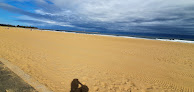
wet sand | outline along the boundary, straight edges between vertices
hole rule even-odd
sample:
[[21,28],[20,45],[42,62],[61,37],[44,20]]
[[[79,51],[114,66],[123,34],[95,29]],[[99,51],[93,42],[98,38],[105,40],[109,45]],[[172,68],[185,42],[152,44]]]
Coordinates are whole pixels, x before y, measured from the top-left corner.
[[0,27],[0,57],[10,61],[13,64],[21,68],[25,72],[55,92],[69,92],[71,85],[71,81],[76,78],[83,84],[87,85],[90,92],[96,92],[94,91],[105,92],[130,92],[128,91],[137,92],[159,92],[163,91],[186,92],[194,92],[194,44],[173,42],[169,42],[152,40],[138,39],[115,37],[111,37],[92,35],[69,33],[56,32],[44,31],[16,28],[12,28]]

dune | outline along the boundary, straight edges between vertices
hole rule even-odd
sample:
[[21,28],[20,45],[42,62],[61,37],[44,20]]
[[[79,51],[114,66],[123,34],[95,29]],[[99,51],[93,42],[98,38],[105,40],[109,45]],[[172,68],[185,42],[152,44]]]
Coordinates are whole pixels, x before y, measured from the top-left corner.
[[69,92],[71,88],[71,81],[76,78],[83,84],[88,86],[90,92],[131,92],[129,91],[136,92],[194,92],[194,44],[189,43],[171,42],[153,40],[139,39],[117,37],[113,37],[93,35],[84,34],[56,32],[48,31],[34,30],[19,28],[10,27],[9,29],[6,27],[0,27],[0,57],[9,61],[13,64],[17,66],[32,77],[55,92]]

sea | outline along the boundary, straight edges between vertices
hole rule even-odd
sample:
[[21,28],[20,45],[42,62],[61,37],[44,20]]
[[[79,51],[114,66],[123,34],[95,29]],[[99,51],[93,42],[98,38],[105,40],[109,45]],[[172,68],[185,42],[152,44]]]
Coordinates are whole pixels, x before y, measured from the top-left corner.
[[62,32],[66,32],[75,33],[84,34],[95,35],[104,36],[119,37],[128,38],[143,39],[154,40],[167,41],[174,42],[189,43],[194,43],[194,36],[192,35],[176,34],[169,34],[153,33],[141,33],[125,32],[91,32],[81,31],[77,31],[61,30],[51,30],[45,29],[41,29],[39,30],[47,31]]

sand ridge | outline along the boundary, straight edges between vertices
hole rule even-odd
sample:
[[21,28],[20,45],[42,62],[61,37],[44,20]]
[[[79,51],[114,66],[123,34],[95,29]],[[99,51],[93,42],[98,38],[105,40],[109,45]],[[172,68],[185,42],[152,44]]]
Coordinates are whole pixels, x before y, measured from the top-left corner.
[[78,78],[81,82],[89,87],[90,92],[96,92],[94,91],[105,92],[127,92],[131,91],[140,92],[145,92],[149,91],[154,92],[168,91],[181,92],[194,92],[194,70],[193,66],[194,58],[194,44],[185,43],[167,42],[153,40],[135,39],[116,37],[111,37],[92,35],[69,33],[65,33],[44,31],[16,28],[10,28],[0,27],[0,58],[4,58],[8,60],[19,67],[25,72],[37,80],[51,89],[55,92],[68,92],[70,89],[70,83],[74,78]]

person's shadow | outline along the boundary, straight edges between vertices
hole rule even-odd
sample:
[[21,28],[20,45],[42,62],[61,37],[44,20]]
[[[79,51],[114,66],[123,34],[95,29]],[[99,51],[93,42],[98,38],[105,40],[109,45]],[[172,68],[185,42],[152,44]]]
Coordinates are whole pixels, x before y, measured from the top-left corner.
[[[88,92],[89,90],[89,88],[85,85],[84,85],[78,81],[80,80],[77,79],[73,79],[73,81],[71,83],[71,91],[69,92]],[[78,88],[80,83],[81,86],[80,88]]]

